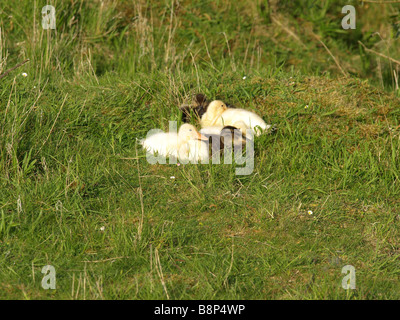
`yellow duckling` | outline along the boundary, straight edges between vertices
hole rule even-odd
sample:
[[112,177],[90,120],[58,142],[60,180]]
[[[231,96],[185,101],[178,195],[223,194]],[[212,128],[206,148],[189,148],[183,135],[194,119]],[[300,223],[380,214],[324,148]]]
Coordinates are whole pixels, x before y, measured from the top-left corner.
[[243,130],[249,129],[253,130],[256,136],[260,135],[270,127],[270,125],[267,125],[261,117],[254,113],[250,111],[244,109],[234,108],[228,108],[225,103],[219,100],[214,100],[208,105],[206,110],[204,114],[200,117],[200,123],[202,127],[221,126],[232,126],[237,127],[239,122],[242,132],[246,134]]
[[183,124],[179,129],[178,133],[174,132],[170,132],[166,133],[161,131],[151,135],[140,141],[141,144],[146,151],[152,154],[157,154],[160,156],[177,158],[183,163],[191,162],[192,163],[199,163],[197,162],[207,163],[209,158],[208,143],[207,144],[208,138],[198,132],[194,126],[189,124]]

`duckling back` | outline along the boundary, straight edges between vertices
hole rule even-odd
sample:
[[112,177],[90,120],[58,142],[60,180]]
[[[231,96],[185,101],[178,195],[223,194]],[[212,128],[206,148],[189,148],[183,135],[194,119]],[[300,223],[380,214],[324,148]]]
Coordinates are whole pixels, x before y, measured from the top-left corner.
[[159,130],[159,132],[152,134],[141,141],[143,148],[150,153],[154,154],[158,154],[165,157],[172,156],[177,157],[178,145],[178,137],[177,133],[172,132],[166,133]]
[[216,118],[215,125],[230,126],[236,123],[242,121],[247,127],[252,129],[257,137],[260,135],[270,127],[270,125],[267,125],[261,117],[254,113],[250,111],[243,109],[229,108],[223,112],[220,117]]

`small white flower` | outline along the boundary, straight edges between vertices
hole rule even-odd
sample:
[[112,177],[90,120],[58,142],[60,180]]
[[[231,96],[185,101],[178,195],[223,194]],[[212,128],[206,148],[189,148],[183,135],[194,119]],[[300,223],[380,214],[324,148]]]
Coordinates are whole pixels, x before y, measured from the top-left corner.
[[306,105],[305,108],[306,109],[310,106],[308,105]]
[[248,77],[244,76],[243,79],[244,80]]
[[182,164],[178,163],[177,162],[177,166],[180,166]]
[[99,227],[101,228],[98,230],[103,231],[105,230],[105,226],[101,226],[103,227]]
[[311,215],[313,214],[313,211],[309,210],[308,209],[308,214]]
[[27,77],[27,73],[23,72],[25,73],[22,73],[23,78],[24,77]]
[[175,176],[171,176],[170,179],[175,179]]

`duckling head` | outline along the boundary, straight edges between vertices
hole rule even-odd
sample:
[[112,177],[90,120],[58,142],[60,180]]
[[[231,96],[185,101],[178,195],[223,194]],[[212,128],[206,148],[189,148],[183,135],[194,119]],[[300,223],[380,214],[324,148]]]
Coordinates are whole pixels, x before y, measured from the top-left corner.
[[207,113],[214,114],[212,115],[218,116],[221,114],[228,108],[224,102],[219,100],[214,100],[209,104],[207,109]]
[[216,119],[221,116],[221,115],[224,111],[228,109],[228,108],[224,102],[219,100],[215,100],[211,102],[210,102],[205,113],[204,113],[202,119],[201,117],[201,122],[205,123],[204,124],[203,126],[208,126],[213,125]]
[[179,129],[178,134],[179,139],[182,143],[187,142],[190,140],[199,140],[208,141],[208,138],[198,132],[196,128],[192,125],[187,123],[182,125]]

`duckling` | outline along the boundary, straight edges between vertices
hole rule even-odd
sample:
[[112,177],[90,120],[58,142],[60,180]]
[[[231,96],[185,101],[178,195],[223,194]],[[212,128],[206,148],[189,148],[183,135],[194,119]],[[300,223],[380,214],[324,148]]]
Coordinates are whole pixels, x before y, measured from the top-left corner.
[[234,108],[228,108],[226,104],[219,100],[213,100],[207,107],[206,112],[202,115],[200,119],[200,123],[202,127],[217,126],[226,126],[228,125],[235,126],[235,123],[240,122],[244,124],[246,128],[244,129],[252,129],[257,137],[272,126],[266,124],[264,120],[256,114],[250,111],[244,109]]
[[209,102],[207,102],[205,95],[201,93],[199,93],[195,95],[194,100],[192,104],[185,104],[179,107],[182,113],[182,120],[184,123],[188,122],[193,114],[196,118],[200,119],[202,115],[206,112]]
[[209,158],[208,144],[204,141],[208,141],[208,138],[198,132],[194,126],[189,124],[183,124],[179,129],[178,133],[174,132],[159,132],[151,135],[145,139],[141,140],[141,144],[145,150],[152,154],[158,154],[165,157],[171,157],[178,158],[183,163],[191,162],[192,163],[198,163],[198,160],[205,164]]
[[245,136],[238,127],[232,126],[211,126],[209,127],[205,127],[200,130],[201,134],[208,137],[211,148],[211,154],[213,155],[217,154],[221,152],[227,148],[229,150],[233,148],[234,151],[243,150],[243,148],[250,139]]

